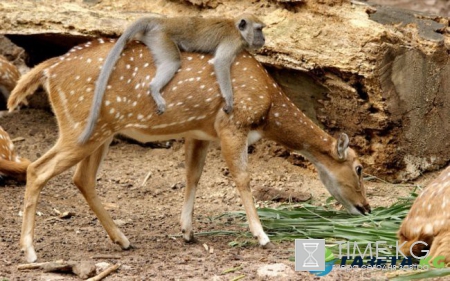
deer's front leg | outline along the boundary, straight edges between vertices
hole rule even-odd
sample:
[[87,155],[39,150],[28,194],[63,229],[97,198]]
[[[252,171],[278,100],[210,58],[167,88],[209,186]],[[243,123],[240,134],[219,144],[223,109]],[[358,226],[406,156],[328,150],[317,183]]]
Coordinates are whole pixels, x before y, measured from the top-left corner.
[[192,139],[185,139],[185,152],[186,174],[186,185],[184,201],[180,222],[184,240],[190,242],[194,241],[194,235],[192,225],[192,220],[196,189],[198,183],[202,173],[209,144],[209,141],[204,141]]
[[220,136],[222,153],[229,168],[232,176],[235,182],[245,209],[251,233],[257,238],[260,245],[266,248],[273,247],[273,245],[263,229],[254,204],[250,187],[250,178],[247,169],[248,156],[247,149],[247,135],[248,134],[227,128],[220,130]]

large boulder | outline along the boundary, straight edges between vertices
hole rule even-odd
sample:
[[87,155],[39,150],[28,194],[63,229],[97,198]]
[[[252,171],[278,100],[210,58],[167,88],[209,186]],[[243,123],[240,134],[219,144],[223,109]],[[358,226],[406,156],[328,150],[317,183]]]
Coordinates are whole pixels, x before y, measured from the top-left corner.
[[450,159],[450,81],[448,23],[446,18],[356,1],[340,0],[271,0],[249,1],[200,0],[117,1],[85,1],[81,4],[69,1],[13,1],[0,3],[1,32],[29,53],[28,64],[33,65],[49,57],[62,54],[74,45],[98,36],[117,37],[132,20],[151,12],[169,16],[186,15],[218,16],[232,17],[243,12],[254,13],[267,24],[266,32],[267,45],[254,55],[264,64],[286,92],[305,113],[330,133],[347,132],[351,138],[351,142],[361,155],[367,172],[390,180],[401,181],[414,179],[425,171],[437,169],[447,164]]

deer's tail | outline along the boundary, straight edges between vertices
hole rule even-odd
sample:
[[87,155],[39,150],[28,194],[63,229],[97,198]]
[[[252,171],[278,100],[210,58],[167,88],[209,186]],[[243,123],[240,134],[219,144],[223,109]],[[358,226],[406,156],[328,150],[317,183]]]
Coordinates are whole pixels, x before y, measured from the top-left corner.
[[20,78],[8,99],[7,107],[11,113],[21,103],[26,103],[26,98],[34,93],[39,86],[44,84],[47,78],[45,70],[58,62],[60,58],[53,58],[43,62],[36,66],[27,73]]

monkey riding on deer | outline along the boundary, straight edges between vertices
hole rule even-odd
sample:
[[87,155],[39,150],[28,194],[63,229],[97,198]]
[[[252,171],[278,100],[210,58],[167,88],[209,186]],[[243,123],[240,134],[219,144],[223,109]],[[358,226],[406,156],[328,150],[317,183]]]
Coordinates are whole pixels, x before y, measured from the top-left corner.
[[216,18],[188,17],[167,18],[159,17],[146,17],[139,19],[128,27],[120,37],[108,55],[102,68],[95,89],[93,103],[87,125],[79,141],[84,144],[90,136],[97,121],[105,90],[113,69],[128,41],[134,38],[144,43],[149,49],[153,56],[153,60],[156,65],[156,73],[149,85],[151,94],[157,106],[157,114],[163,114],[166,109],[166,103],[161,94],[162,90],[180,68],[180,50],[190,52],[213,53],[214,57],[212,61],[219,86],[225,101],[224,111],[229,114],[233,109],[233,92],[230,74],[230,67],[237,54],[246,49],[258,49],[264,45],[265,39],[262,30],[266,25],[252,14],[244,14],[234,19]]
[[[83,144],[78,141],[90,112],[90,106],[85,103],[93,98],[93,91],[102,61],[113,47],[115,40],[98,39],[73,48],[65,55],[42,62],[21,78],[7,101],[10,112],[42,85],[48,94],[59,129],[58,139],[51,149],[28,167],[20,245],[28,262],[34,262],[37,258],[33,243],[35,226],[35,216],[40,192],[50,179],[76,165],[73,181],[112,240],[123,249],[130,249],[131,243],[114,222],[96,193],[97,173],[114,135],[121,134],[141,142],[185,138],[186,186],[180,220],[183,239],[188,242],[194,239],[193,219],[195,194],[204,166],[209,144],[216,141],[220,143],[222,155],[239,192],[247,216],[249,229],[261,246],[268,247],[272,245],[261,224],[253,201],[248,170],[248,145],[262,138],[267,138],[303,155],[314,164],[323,183],[328,190],[350,213],[363,215],[370,211],[362,176],[362,167],[354,150],[349,147],[349,137],[343,133],[337,138],[330,136],[300,111],[265,70],[260,63],[247,53],[238,54],[231,68],[235,93],[235,108],[230,115],[223,111],[224,102],[214,75],[214,67],[207,62],[213,57],[209,54],[181,53],[181,69],[168,84],[165,91],[167,110],[163,115],[156,115],[154,101],[148,98],[146,86],[157,71],[150,54],[143,44],[132,42],[122,55],[111,75],[111,81],[105,92],[105,98],[100,105],[100,115],[91,137]],[[137,70],[132,73],[128,68]]]

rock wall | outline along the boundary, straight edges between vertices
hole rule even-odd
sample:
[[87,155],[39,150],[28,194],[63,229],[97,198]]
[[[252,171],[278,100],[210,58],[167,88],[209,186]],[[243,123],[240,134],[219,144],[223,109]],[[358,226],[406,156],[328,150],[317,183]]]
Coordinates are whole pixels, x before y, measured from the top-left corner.
[[393,6],[399,8],[417,11],[422,12],[429,14],[439,15],[441,16],[450,17],[450,2],[447,0],[419,0],[421,1],[415,0],[369,0],[370,3],[372,3],[389,6]]
[[359,152],[366,167],[366,172],[389,180],[400,181],[414,179],[425,171],[437,169],[447,164],[450,160],[450,101],[448,76],[449,26],[447,18],[400,10],[363,2],[343,0],[290,0],[230,1],[212,0],[100,1],[57,1],[49,0],[44,2],[26,1],[16,1],[9,3],[0,3],[1,32],[25,49],[30,54],[29,63],[34,64],[46,58],[63,53],[75,44],[85,41],[97,36],[118,36],[129,22],[145,14],[158,13],[170,16],[185,15],[220,16],[232,17],[243,12],[254,13],[267,24],[266,32],[267,45],[255,55],[269,70],[286,92],[305,113],[330,133],[347,132],[351,138],[351,143]]

